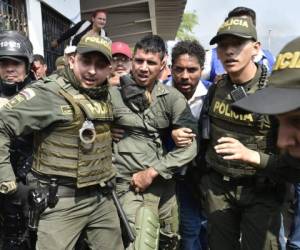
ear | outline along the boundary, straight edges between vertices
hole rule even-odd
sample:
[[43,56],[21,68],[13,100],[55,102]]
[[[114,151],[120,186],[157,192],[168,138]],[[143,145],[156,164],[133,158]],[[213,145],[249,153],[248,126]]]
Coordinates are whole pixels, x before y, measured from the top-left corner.
[[69,66],[70,64],[70,69],[74,69],[75,57],[75,55],[71,55],[73,56],[69,56],[68,61]]
[[261,48],[261,43],[257,41],[253,43],[253,44],[254,51],[253,56],[259,55],[258,54]]

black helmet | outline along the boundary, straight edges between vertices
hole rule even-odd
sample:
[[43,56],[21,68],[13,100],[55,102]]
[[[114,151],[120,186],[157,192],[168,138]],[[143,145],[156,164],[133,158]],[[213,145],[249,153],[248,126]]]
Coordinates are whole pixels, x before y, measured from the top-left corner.
[[29,39],[23,35],[16,31],[9,30],[5,31],[0,32],[0,60],[3,58],[15,59],[16,58],[24,59],[28,67],[32,61],[33,48],[31,43]]

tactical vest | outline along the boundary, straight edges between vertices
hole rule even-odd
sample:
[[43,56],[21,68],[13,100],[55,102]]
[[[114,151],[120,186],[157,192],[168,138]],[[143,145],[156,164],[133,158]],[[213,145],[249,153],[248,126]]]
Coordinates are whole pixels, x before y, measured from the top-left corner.
[[[217,140],[222,137],[231,137],[238,140],[248,148],[260,152],[267,153],[274,152],[276,143],[276,136],[274,128],[269,116],[243,112],[242,110],[232,109],[231,104],[233,102],[230,93],[234,88],[232,84],[226,77],[218,82],[211,104],[209,111],[211,125],[210,138],[206,155],[206,159],[209,165],[218,172],[224,175],[234,177],[240,177],[253,175],[257,172],[255,168],[249,164],[236,160],[225,160],[215,152],[214,146],[218,144]],[[258,88],[258,84],[254,84],[247,90],[247,93],[254,93]]]
[[[113,116],[111,103],[107,101],[96,101],[89,98],[88,96],[79,94],[75,89],[66,91],[66,84],[62,78],[57,78],[55,82],[60,86],[59,94],[63,96],[72,107],[73,119],[72,123],[56,123],[48,128],[34,134],[34,160],[32,168],[40,174],[62,176],[75,178],[78,189],[79,188],[97,184],[104,186],[106,181],[110,179],[116,174],[112,166],[112,159],[111,136],[110,127]],[[79,130],[86,119],[92,121],[95,127],[96,135],[94,142],[90,145],[88,149],[84,146],[79,138]]]

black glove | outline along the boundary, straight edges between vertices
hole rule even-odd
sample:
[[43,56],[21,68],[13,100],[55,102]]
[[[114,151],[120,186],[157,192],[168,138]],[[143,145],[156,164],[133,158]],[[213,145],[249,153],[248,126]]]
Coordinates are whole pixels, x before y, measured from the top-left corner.
[[129,75],[125,75],[120,77],[121,93],[123,99],[126,104],[132,111],[137,112],[142,112],[148,108],[150,103],[145,94],[146,89],[138,85],[131,79]]

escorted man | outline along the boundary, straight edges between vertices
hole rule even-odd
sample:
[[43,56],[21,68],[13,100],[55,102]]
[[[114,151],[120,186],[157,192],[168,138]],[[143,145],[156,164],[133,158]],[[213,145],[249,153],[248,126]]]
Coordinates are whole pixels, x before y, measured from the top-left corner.
[[[15,137],[12,141],[9,149],[10,153],[10,157],[6,158],[11,165],[13,171],[16,177],[16,181],[19,187],[16,193],[9,195],[4,195],[0,188],[0,215],[3,220],[0,226],[2,229],[1,233],[0,246],[1,249],[6,250],[12,249],[17,250],[31,249],[29,236],[26,230],[27,212],[26,207],[27,203],[28,187],[23,184],[26,182],[26,176],[30,169],[32,158],[32,139],[31,135]],[[32,59],[32,45],[28,38],[15,31],[2,31],[0,34],[0,79],[0,106],[4,105],[15,95],[32,81],[28,76]]]
[[16,177],[8,160],[10,141],[17,136],[34,133],[34,153],[32,169],[32,175],[28,180],[35,190],[31,192],[31,208],[30,227],[37,226],[37,216],[40,212],[37,236],[37,249],[73,249],[80,234],[84,229],[88,244],[91,249],[123,249],[119,222],[117,212],[109,193],[106,183],[110,181],[115,175],[115,171],[112,167],[111,158],[111,142],[110,125],[113,117],[111,104],[108,99],[108,85],[106,80],[110,70],[111,52],[111,42],[105,38],[87,35],[83,37],[78,45],[75,56],[71,57],[69,63],[62,76],[53,75],[43,82],[39,82],[23,90],[6,104],[2,108],[0,114],[0,190],[5,195],[9,195],[15,192],[18,188]]
[[159,75],[165,64],[164,57],[166,50],[164,41],[158,36],[149,35],[143,38],[135,45],[132,64],[132,77],[124,76],[120,78],[121,89],[114,87],[110,91],[114,109],[114,123],[125,131],[124,135],[118,142],[114,142],[114,164],[117,168],[117,191],[124,209],[131,225],[136,231],[136,238],[134,243],[130,245],[127,249],[146,249],[147,245],[154,249],[158,249],[158,237],[160,249],[176,249],[179,241],[177,204],[175,194],[175,183],[172,176],[180,167],[189,162],[195,157],[197,150],[196,140],[193,140],[192,144],[184,148],[175,147],[172,151],[167,152],[164,143],[164,135],[173,128],[188,127],[195,133],[197,132],[197,124],[183,95],[173,88],[167,87],[158,81]]
[[[279,122],[279,129],[278,133],[277,146],[282,150],[283,154],[282,159],[284,164],[280,164],[276,168],[270,166],[271,170],[290,181],[295,182],[300,182],[299,170],[300,166],[300,70],[299,65],[300,43],[300,38],[298,37],[286,45],[279,53],[269,81],[268,87],[235,103],[234,106],[253,112],[265,114],[276,115]],[[300,217],[299,213],[300,209],[300,197],[298,197],[295,211],[294,220],[290,235],[287,244],[287,250],[300,249],[299,237],[300,233]]]
[[[197,120],[199,118],[204,99],[207,93],[207,88],[200,79],[204,63],[205,51],[201,45],[196,41],[180,41],[172,48],[172,65],[171,69],[172,77],[172,85],[185,96],[191,109],[193,115]],[[203,215],[198,201],[194,198],[196,190],[192,185],[195,168],[193,164],[191,162],[185,176],[177,179],[177,195],[180,206],[180,221],[181,249],[184,250],[203,250],[207,249],[206,230],[206,219]],[[190,129],[185,129],[185,133],[190,133],[191,139],[195,136]],[[174,138],[176,144],[180,146],[184,142],[178,141]]]
[[131,70],[131,65],[132,55],[131,50],[128,44],[125,43],[120,41],[118,41],[112,43],[112,68],[111,73],[108,79],[109,84],[112,85],[116,85],[120,84],[120,76],[127,74],[129,74]]
[[[251,60],[258,54],[260,48],[255,27],[249,18],[234,17],[226,20],[210,42],[211,46],[217,42],[217,53],[227,74],[223,76],[208,94],[209,108],[205,108],[210,121],[210,129],[203,127],[208,134],[206,157],[207,164],[210,171],[201,180],[204,203],[208,218],[208,234],[209,246],[211,250],[254,249],[280,249],[278,238],[281,222],[280,211],[284,193],[281,189],[282,185],[257,170],[276,163],[276,153],[275,146],[277,125],[269,116],[253,113],[247,113],[231,107],[232,103],[265,87],[266,83],[267,70],[265,66],[260,66]],[[202,120],[203,125],[208,120]]]

